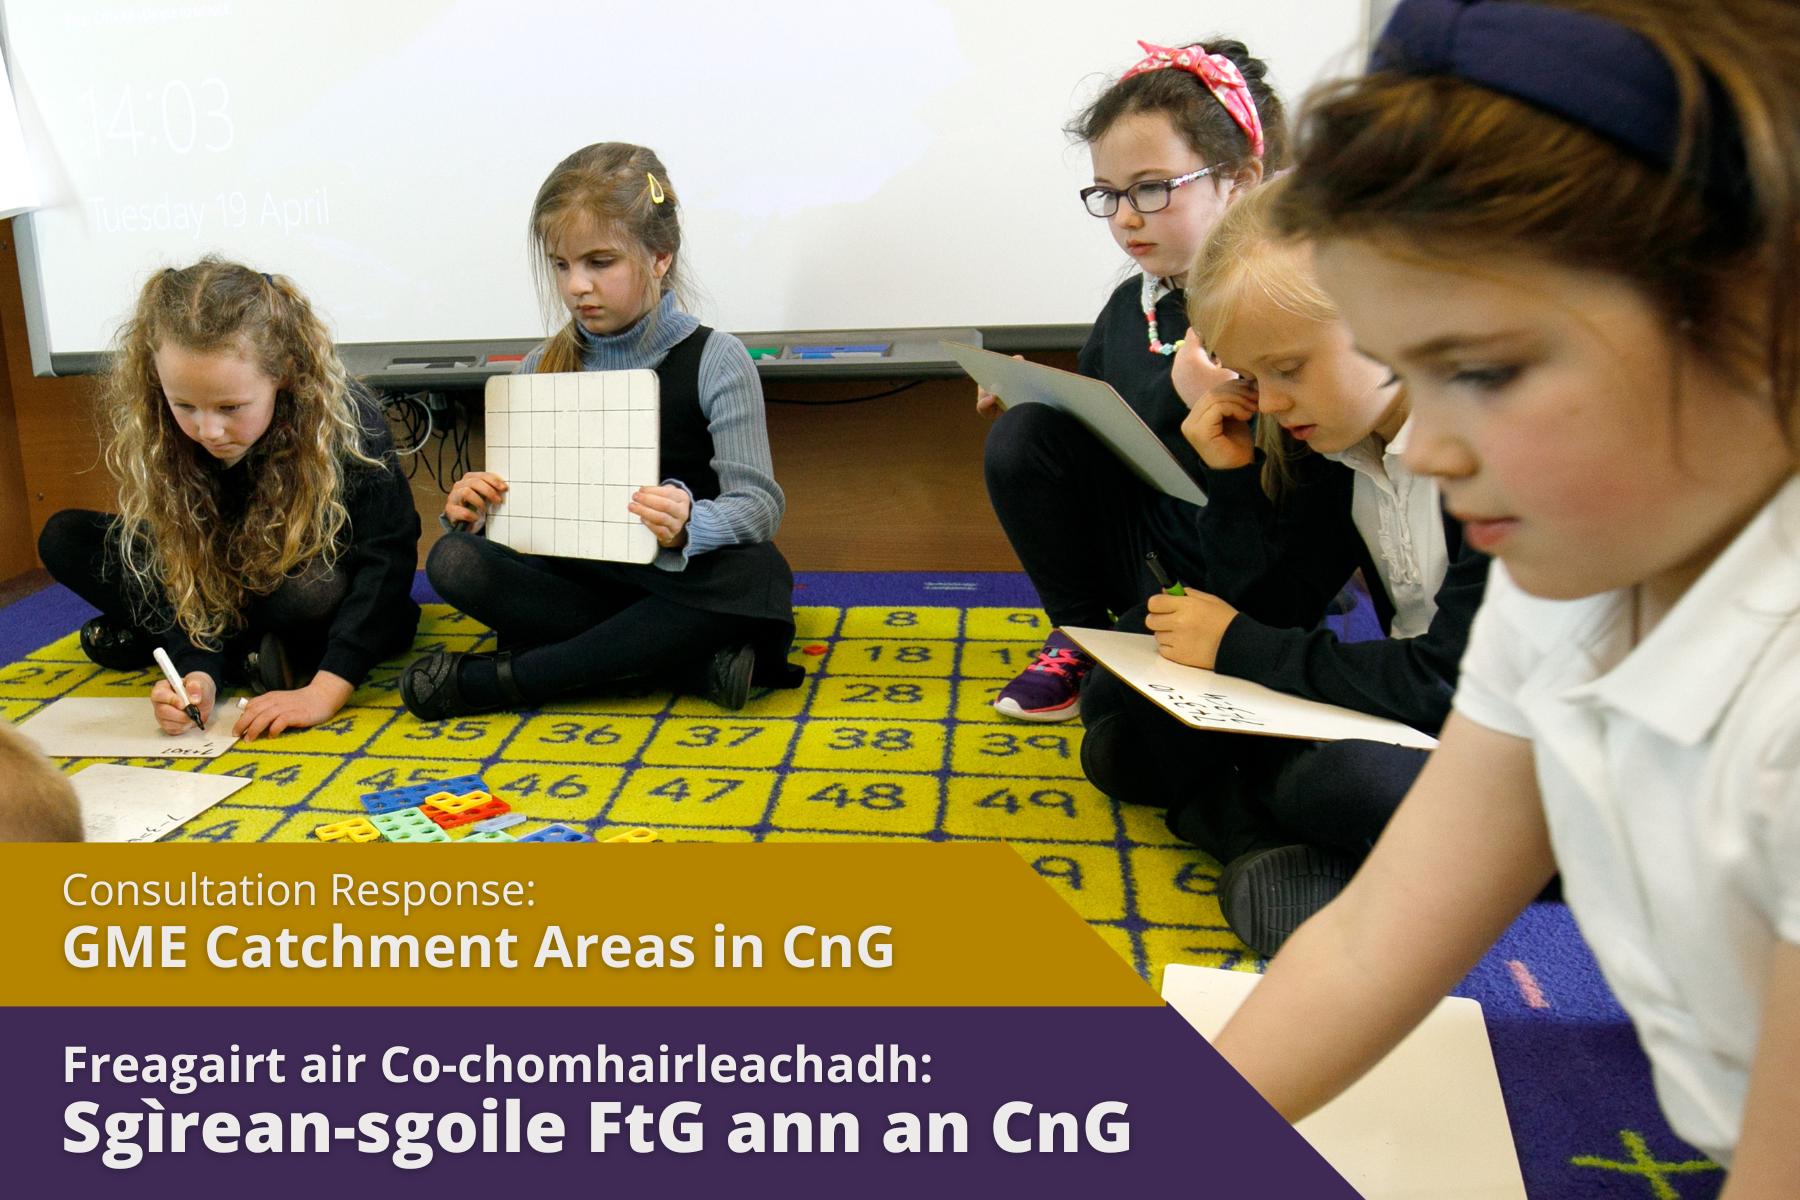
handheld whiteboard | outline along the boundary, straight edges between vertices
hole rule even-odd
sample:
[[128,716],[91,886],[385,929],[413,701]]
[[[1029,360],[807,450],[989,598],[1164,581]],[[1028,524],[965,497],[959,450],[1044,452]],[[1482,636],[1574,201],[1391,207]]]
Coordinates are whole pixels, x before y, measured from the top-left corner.
[[1241,678],[1175,663],[1159,655],[1153,636],[1064,626],[1063,632],[1125,683],[1192,728],[1321,741],[1360,739],[1425,750],[1436,748],[1436,739],[1400,722],[1287,694]]
[[[1391,1053],[1337,1098],[1294,1127],[1361,1195],[1371,1200],[1528,1200],[1480,1004],[1471,999],[1450,997],[1443,1000]],[[1165,968],[1161,996],[1203,1036],[1213,1041],[1260,980],[1258,975],[1172,963]]]
[[1205,494],[1156,435],[1116,391],[1103,381],[958,343],[944,341],[945,348],[983,389],[998,396],[1008,405],[1042,402],[1079,420],[1145,484],[1175,498],[1200,506],[1206,503]]
[[655,559],[659,547],[654,534],[627,508],[635,489],[660,483],[660,394],[658,377],[652,369],[497,376],[486,384],[486,469],[507,481],[506,501],[491,508],[486,525],[487,537],[522,553],[645,564]]

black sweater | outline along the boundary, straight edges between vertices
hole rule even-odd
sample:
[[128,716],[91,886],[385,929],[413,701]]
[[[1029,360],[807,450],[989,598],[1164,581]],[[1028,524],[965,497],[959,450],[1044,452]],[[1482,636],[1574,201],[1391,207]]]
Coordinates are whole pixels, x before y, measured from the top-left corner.
[[1345,644],[1329,631],[1313,627],[1325,605],[1359,567],[1368,582],[1383,629],[1391,628],[1394,606],[1381,585],[1374,558],[1352,522],[1351,505],[1354,471],[1317,455],[1308,455],[1305,480],[1277,512],[1260,487],[1258,466],[1209,473],[1210,501],[1201,520],[1216,571],[1239,582],[1229,599],[1240,611],[1226,630],[1215,661],[1217,670],[1292,694],[1394,719],[1429,733],[1438,733],[1447,717],[1471,623],[1482,600],[1490,559],[1465,544],[1459,521],[1443,517],[1449,565],[1436,597],[1437,612],[1424,634]]
[[[409,483],[399,468],[392,436],[380,408],[365,395],[359,401],[364,452],[384,465],[378,470],[354,464],[346,464],[344,503],[350,519],[336,568],[348,577],[348,593],[331,618],[320,669],[359,685],[374,664],[410,639],[420,619],[420,608],[411,596],[420,526]],[[221,510],[227,514],[242,511],[252,489],[255,452],[220,472]],[[222,683],[227,654],[187,644],[172,648],[172,657],[181,675],[200,670]]]
[[[1078,372],[1110,384],[1169,449],[1188,474],[1204,485],[1208,474],[1198,456],[1179,431],[1188,411],[1171,382],[1172,356],[1149,351],[1148,329],[1141,306],[1142,275],[1136,272],[1113,292],[1098,317],[1077,358]],[[1177,288],[1159,300],[1156,309],[1160,338],[1169,345],[1181,338],[1188,325],[1183,291]]]

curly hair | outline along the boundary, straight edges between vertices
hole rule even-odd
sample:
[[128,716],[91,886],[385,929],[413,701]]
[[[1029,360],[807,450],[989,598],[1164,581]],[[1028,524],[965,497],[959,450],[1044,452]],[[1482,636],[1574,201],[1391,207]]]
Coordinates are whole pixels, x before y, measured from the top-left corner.
[[[292,281],[209,256],[188,267],[163,269],[145,283],[133,314],[122,327],[101,395],[110,435],[104,459],[119,485],[118,558],[142,597],[165,596],[179,627],[196,645],[215,649],[241,624],[248,597],[272,593],[289,575],[318,560],[330,566],[341,551],[349,519],[343,499],[348,465],[381,466],[364,452],[356,396],[325,326]],[[271,424],[245,457],[252,484],[242,515],[228,522],[222,514],[220,475],[207,453],[177,425],[158,375],[154,355],[165,345],[200,353],[240,354],[278,385]]]

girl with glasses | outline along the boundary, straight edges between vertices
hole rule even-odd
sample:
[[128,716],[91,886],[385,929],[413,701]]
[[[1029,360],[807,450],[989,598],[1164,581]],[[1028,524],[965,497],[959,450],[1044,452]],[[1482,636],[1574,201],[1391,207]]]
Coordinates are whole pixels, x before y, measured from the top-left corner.
[[[1284,138],[1282,105],[1265,80],[1266,66],[1237,41],[1220,40],[1172,48],[1141,43],[1147,54],[1077,117],[1067,130],[1091,152],[1095,184],[1079,194],[1089,213],[1099,218],[1135,268],[1109,298],[1078,358],[1078,370],[1112,385],[1196,478],[1204,480],[1204,468],[1179,431],[1187,410],[1171,384],[1171,365],[1186,328],[1183,286],[1187,264],[1229,203],[1280,163]],[[1052,626],[1104,627],[1155,589],[1143,558],[1151,548],[1188,583],[1204,583],[1204,553],[1194,537],[1199,508],[1149,490],[1082,425],[1045,405],[1027,404],[1000,413],[986,442],[985,475],[994,510],[1040,597]],[[1062,722],[1077,716],[1080,686],[1093,665],[1061,632],[1053,632],[1031,666],[1001,689],[994,706],[1008,718]],[[978,393],[977,412],[992,414],[1000,408],[996,396]]]

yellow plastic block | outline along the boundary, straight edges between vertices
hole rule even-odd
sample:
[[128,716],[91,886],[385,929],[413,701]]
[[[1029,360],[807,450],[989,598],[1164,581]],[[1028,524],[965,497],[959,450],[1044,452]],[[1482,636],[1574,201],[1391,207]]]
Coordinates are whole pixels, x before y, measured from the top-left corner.
[[658,834],[653,830],[643,827],[636,827],[600,840],[605,844],[621,843],[628,844],[642,844],[656,842],[661,840]]
[[435,793],[425,798],[421,803],[421,807],[433,808],[448,815],[456,815],[478,806],[489,803],[493,798],[488,793],[476,790],[458,796],[445,792]]
[[381,831],[365,817],[359,816],[340,821],[323,824],[315,828],[314,833],[322,841],[345,841],[355,843],[373,842],[381,839]]

